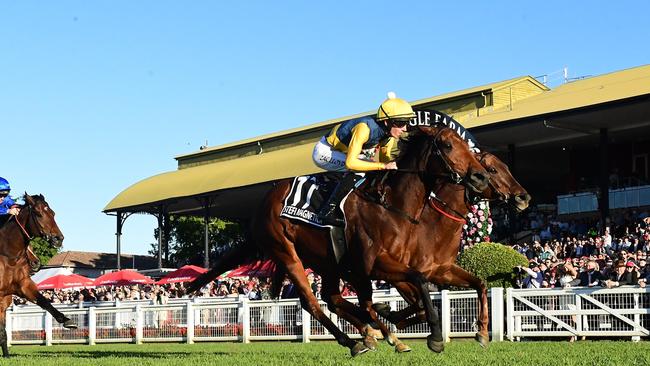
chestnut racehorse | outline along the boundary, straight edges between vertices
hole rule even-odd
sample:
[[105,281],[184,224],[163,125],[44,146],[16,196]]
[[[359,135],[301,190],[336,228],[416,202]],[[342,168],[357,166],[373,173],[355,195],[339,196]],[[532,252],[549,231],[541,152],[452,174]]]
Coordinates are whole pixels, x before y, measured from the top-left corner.
[[[463,191],[442,187],[436,194],[436,198],[431,200],[429,205],[422,214],[422,221],[427,224],[418,226],[415,238],[431,242],[426,252],[414,253],[408,262],[409,266],[417,269],[424,274],[428,281],[438,284],[474,288],[478,294],[477,340],[484,346],[488,344],[488,323],[489,317],[486,287],[480,279],[455,264],[459,249],[461,232],[465,217],[469,211],[469,203],[463,196]],[[482,198],[511,204],[521,211],[528,207],[530,196],[511,174],[507,166],[491,153],[482,153],[479,160],[489,174],[489,187],[481,193]],[[390,282],[410,305],[402,310],[389,312],[390,308],[383,304],[374,304],[375,309],[384,317],[396,325],[399,330],[425,321],[425,311],[419,303],[419,294],[413,286],[405,282],[394,282]],[[416,317],[408,318],[416,312]],[[441,231],[447,235],[440,236]]]
[[50,313],[60,323],[67,328],[77,328],[76,324],[60,312],[42,295],[38,291],[36,285],[30,278],[30,259],[28,255],[28,246],[31,239],[35,237],[43,237],[51,246],[59,248],[64,238],[54,219],[54,212],[49,206],[42,195],[36,195],[32,196],[24,194],[25,205],[21,207],[19,214],[11,217],[0,230],[0,344],[4,358],[9,356],[7,344],[6,323],[6,309],[12,302],[12,295],[17,295],[35,303]]
[[[311,267],[323,277],[323,298],[336,308],[340,306],[332,296],[340,295],[338,284],[341,277],[352,280],[355,287],[369,286],[369,282],[354,280],[371,278],[410,283],[417,291],[425,306],[427,322],[432,333],[428,338],[428,347],[435,351],[442,351],[443,342],[439,321],[426,287],[426,277],[406,264],[410,256],[392,257],[395,252],[410,253],[419,249],[413,247],[421,244],[413,238],[430,192],[443,181],[457,188],[481,191],[487,187],[487,173],[470,151],[467,144],[450,129],[441,127],[420,127],[404,146],[397,160],[399,171],[367,173],[367,180],[360,190],[366,193],[350,194],[344,205],[347,221],[345,232],[349,250],[340,264],[336,263],[330,247],[328,231],[280,217],[283,201],[290,189],[291,180],[280,181],[266,196],[251,225],[252,241],[271,258],[282,272],[287,273],[299,292],[302,306],[334,335],[340,344],[349,348],[353,356],[366,351],[366,346],[352,340],[325,315],[312,292],[304,273],[305,266]],[[230,251],[220,258],[215,267],[192,283],[187,290],[193,292],[226,270],[233,268],[251,254],[249,246],[241,246]],[[359,299],[359,305],[380,327],[386,337],[390,334],[379,320],[372,306],[371,292],[369,288],[356,288],[359,293],[371,295]],[[353,308],[343,312],[354,312]]]

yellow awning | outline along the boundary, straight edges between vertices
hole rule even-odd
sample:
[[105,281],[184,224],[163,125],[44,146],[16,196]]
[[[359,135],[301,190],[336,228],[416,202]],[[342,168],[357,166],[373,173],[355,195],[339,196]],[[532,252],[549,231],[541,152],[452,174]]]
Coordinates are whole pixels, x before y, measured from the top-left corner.
[[115,211],[164,201],[170,199],[199,195],[220,190],[251,185],[301,175],[316,173],[323,171],[315,166],[311,158],[314,142],[258,155],[198,166],[160,174],[145,179],[132,185],[120,193],[104,208],[104,212]]

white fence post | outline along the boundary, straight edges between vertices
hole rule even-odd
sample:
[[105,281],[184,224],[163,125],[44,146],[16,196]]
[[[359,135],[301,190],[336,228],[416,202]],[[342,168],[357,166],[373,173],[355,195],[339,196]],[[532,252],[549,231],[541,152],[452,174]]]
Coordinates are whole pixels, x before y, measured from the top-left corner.
[[301,307],[302,325],[302,342],[304,343],[308,343],[310,342],[311,330],[311,317],[310,313]]
[[11,346],[12,338],[12,321],[13,323],[12,315],[12,311],[9,307],[6,311],[5,320],[6,324],[5,325],[6,332],[7,346],[9,347]]
[[52,317],[50,313],[46,312],[45,313],[45,345],[47,346],[51,346],[52,344],[52,340],[53,336],[52,332],[53,328]]
[[96,343],[96,308],[93,306],[88,308],[88,341],[89,345],[95,345]]
[[250,309],[247,297],[240,297],[239,310],[241,315],[242,323],[242,343],[250,343]]
[[136,321],[136,325],[135,323],[136,328],[135,337],[135,344],[142,344],[143,338],[143,312],[140,304],[137,304],[135,309]]
[[441,319],[440,319],[442,331],[442,337],[445,342],[450,342],[451,324],[451,314],[449,294],[449,290],[442,290],[441,293]]
[[510,341],[514,341],[515,318],[514,315],[514,300],[512,294],[514,288],[506,288],[506,320],[507,328],[506,326],[507,336]]
[[[638,314],[634,314],[633,318],[636,325],[633,330],[636,332],[639,332],[639,328],[638,324],[641,324],[641,315],[637,313]],[[637,310],[640,308],[640,302],[639,304],[640,296],[637,292],[633,296],[634,305],[634,309]],[[637,335],[634,336],[630,339],[634,342],[639,342],[641,339],[641,337]]]
[[186,320],[187,318],[186,325],[187,326],[186,333],[186,340],[187,344],[193,344],[194,342],[193,338],[194,338],[195,321],[194,316],[194,310],[193,303],[189,300],[186,304]]
[[504,331],[503,327],[504,321],[504,311],[503,306],[504,302],[503,293],[503,288],[490,288],[490,304],[492,329],[491,334],[492,338],[492,342],[502,342],[504,339]]

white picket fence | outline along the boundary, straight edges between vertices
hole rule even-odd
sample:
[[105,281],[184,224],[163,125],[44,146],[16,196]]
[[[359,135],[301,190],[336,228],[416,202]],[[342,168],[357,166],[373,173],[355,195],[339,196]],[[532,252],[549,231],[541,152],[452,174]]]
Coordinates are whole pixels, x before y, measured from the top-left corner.
[[[302,309],[297,299],[285,300],[251,301],[243,298],[230,299],[199,298],[195,299],[178,299],[165,305],[153,305],[146,301],[131,303],[105,303],[87,307],[58,306],[59,310],[77,322],[79,328],[75,330],[64,329],[47,313],[35,306],[16,306],[7,311],[7,331],[9,344],[13,344],[114,343],[229,341],[246,342],[268,340],[300,340],[304,342],[333,338],[325,328]],[[490,290],[490,329],[492,341],[502,341],[506,335],[510,341],[522,338],[584,336],[628,336],[635,340],[648,335],[650,316],[650,291],[637,287],[623,287],[614,289],[588,289],[584,288],[528,290],[494,288]],[[440,310],[443,334],[445,340],[455,337],[473,337],[476,331],[477,301],[475,291],[444,291],[430,294],[435,304]],[[402,330],[391,329],[401,338],[423,338],[430,334],[425,323]],[[388,303],[397,311],[407,305],[398,294],[375,294],[374,301]],[[344,331],[354,337],[359,337],[356,329],[329,311],[323,302],[322,309]]]
[[[7,311],[7,332],[9,344],[44,344],[124,342],[134,343],[151,342],[172,342],[231,341],[247,342],[266,340],[300,340],[305,343],[312,340],[333,339],[332,335],[308,313],[300,307],[298,299],[283,300],[251,301],[244,298],[230,300],[224,299],[199,298],[178,300],[165,305],[152,305],[140,302],[134,304],[120,303],[115,306],[94,306],[83,308],[68,306],[57,306],[59,310],[75,321],[80,327],[75,330],[65,329],[53,319],[50,314],[35,306],[16,306]],[[435,305],[441,310],[444,337],[467,337],[474,336],[477,304],[475,291],[443,291],[431,294]],[[427,326],[422,324],[399,331],[392,329],[402,338],[422,338],[429,334]],[[373,300],[390,304],[392,308],[398,310],[407,306],[398,294],[376,294]],[[359,337],[357,330],[328,310],[325,303],[321,303],[323,310],[342,329],[353,337]],[[490,294],[496,300],[492,305],[492,314],[499,313],[503,320],[503,289],[493,289]],[[495,339],[503,339],[502,325],[492,334]]]

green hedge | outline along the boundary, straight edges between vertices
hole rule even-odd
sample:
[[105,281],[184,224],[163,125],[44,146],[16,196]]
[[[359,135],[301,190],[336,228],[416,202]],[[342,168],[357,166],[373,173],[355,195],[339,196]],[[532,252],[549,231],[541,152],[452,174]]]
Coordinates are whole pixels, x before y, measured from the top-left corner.
[[495,287],[512,287],[515,276],[512,269],[518,265],[527,266],[528,262],[527,258],[510,247],[497,243],[484,242],[476,245],[466,250],[459,256],[458,263],[461,267],[487,282],[488,288]]

